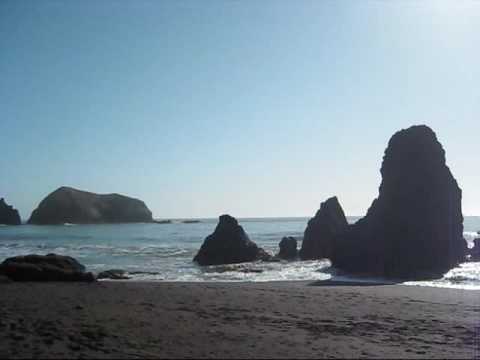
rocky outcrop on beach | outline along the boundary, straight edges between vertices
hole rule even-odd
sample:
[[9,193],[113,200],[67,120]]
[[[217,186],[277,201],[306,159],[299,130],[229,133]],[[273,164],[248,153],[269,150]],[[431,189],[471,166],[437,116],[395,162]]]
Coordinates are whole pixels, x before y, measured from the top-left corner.
[[382,180],[378,198],[374,200],[366,216],[353,225],[349,226],[347,231],[336,238],[332,260],[333,266],[348,272],[369,274],[391,278],[414,279],[436,278],[466,259],[467,247],[466,242],[463,236],[463,219],[461,207],[462,192],[446,164],[445,153],[434,132],[428,126],[414,126],[393,135],[385,152],[381,169]]
[[212,265],[231,264],[261,260],[267,261],[273,257],[257,246],[254,242],[250,240],[248,236],[235,218],[228,215],[223,215],[219,217],[219,222],[213,233],[207,237],[193,260],[200,265]]
[[153,222],[152,214],[143,201],[117,194],[108,194],[104,195],[83,191],[68,187],[61,187],[46,197],[33,212],[28,222],[29,224],[42,225],[53,225],[69,223],[76,224],[121,223]]
[[0,275],[3,275],[14,281],[78,281],[87,282],[96,281],[93,274],[85,271],[85,267],[73,258],[54,254],[49,254],[45,256],[41,255],[35,255],[19,256],[6,259],[0,266]]
[[19,225],[21,224],[21,220],[18,211],[11,206],[6,203],[3,197],[0,200],[0,224],[9,225]]
[[299,255],[302,260],[308,260],[326,258],[331,258],[333,253],[335,237],[346,230],[348,225],[346,217],[337,197],[332,197],[321,204],[320,208],[312,219],[309,220],[307,227],[304,233],[304,237]]
[[297,242],[296,238],[290,236],[288,237],[283,237],[279,244],[279,252],[276,256],[277,258],[285,260],[294,260],[297,258],[298,254],[297,246]]

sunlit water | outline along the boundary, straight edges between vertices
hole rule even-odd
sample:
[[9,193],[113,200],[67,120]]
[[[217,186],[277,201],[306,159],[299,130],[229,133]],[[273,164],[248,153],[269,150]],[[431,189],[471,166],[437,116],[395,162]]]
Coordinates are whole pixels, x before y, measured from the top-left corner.
[[[327,260],[268,263],[262,262],[224,266],[201,267],[194,264],[192,260],[206,236],[212,233],[217,223],[217,219],[204,219],[199,223],[185,224],[179,221],[168,224],[75,225],[65,226],[0,226],[0,260],[17,255],[54,253],[71,256],[77,259],[91,271],[97,272],[109,269],[123,269],[128,271],[134,280],[201,281],[271,281],[294,280],[321,280],[330,278],[333,272]],[[239,219],[241,224],[252,240],[272,254],[278,253],[278,244],[283,236],[294,236],[301,239],[309,218],[269,218],[267,219]],[[412,282],[407,284],[474,289],[480,289],[480,263],[466,263],[450,271],[443,279],[427,282]],[[466,217],[464,222],[465,236],[471,247],[477,232],[480,228],[480,217]],[[349,218],[350,223],[358,218]]]

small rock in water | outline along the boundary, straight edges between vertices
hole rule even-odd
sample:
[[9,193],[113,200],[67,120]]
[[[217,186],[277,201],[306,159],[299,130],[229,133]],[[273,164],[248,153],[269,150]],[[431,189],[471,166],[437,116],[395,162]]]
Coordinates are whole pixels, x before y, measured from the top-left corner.
[[172,222],[172,220],[154,220],[153,222],[157,224],[171,224]]
[[104,271],[100,273],[97,275],[97,279],[105,279],[120,280],[124,280],[131,279],[128,275],[127,277],[127,272],[123,270],[119,269],[113,269],[105,271]]
[[279,244],[280,251],[277,255],[278,258],[288,260],[292,260],[296,259],[298,255],[297,246],[297,242],[296,238],[292,237],[283,237]]

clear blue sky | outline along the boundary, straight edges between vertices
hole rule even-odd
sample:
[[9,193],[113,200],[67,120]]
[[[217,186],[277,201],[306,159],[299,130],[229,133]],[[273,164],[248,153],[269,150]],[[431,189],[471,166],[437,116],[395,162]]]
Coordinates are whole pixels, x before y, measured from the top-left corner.
[[27,218],[42,198],[59,186],[66,185],[101,193],[116,192],[144,199],[156,217],[213,217],[226,212],[236,216],[311,216],[322,200],[337,194],[347,214],[363,215],[378,192],[380,163],[389,137],[396,131],[414,124],[430,124],[446,149],[448,163],[464,192],[463,209],[465,215],[480,215],[480,1],[288,1],[284,0],[200,1],[5,1],[0,1],[0,193]]

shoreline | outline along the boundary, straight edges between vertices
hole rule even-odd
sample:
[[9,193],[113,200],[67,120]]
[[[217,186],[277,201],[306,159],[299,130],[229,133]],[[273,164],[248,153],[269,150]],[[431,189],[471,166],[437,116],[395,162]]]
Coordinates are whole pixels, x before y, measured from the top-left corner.
[[309,286],[313,281],[247,282],[178,282],[103,281],[95,283],[0,283],[0,356],[10,358],[40,357],[59,358],[137,358],[291,358],[356,357],[401,358],[473,358],[479,355],[480,300],[476,291],[400,285],[335,285]]
[[322,287],[337,286],[350,286],[354,287],[363,286],[396,286],[415,287],[451,290],[468,291],[480,291],[479,287],[475,285],[464,285],[460,284],[456,285],[448,285],[442,284],[436,285],[428,284],[435,280],[427,280],[395,282],[382,279],[376,280],[372,278],[364,280],[349,279],[345,276],[345,280],[332,279],[320,280],[255,280],[200,280],[196,281],[186,280],[157,280],[147,279],[145,280],[132,278],[130,279],[98,279],[97,282],[104,283],[131,283],[150,284],[154,285],[159,283],[168,284],[187,284],[191,285],[196,284],[267,284],[281,284],[285,283],[300,284],[308,286]]

